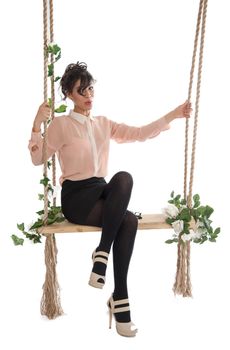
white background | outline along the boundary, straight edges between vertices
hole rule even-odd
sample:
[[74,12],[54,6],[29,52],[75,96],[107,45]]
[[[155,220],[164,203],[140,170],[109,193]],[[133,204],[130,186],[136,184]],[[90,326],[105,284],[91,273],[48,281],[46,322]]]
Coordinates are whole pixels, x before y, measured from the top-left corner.
[[[11,243],[10,234],[17,233],[16,224],[24,221],[27,225],[36,218],[35,213],[41,206],[36,194],[41,190],[39,183],[43,169],[32,165],[27,147],[33,120],[37,109],[43,98],[42,74],[42,2],[21,0],[1,3],[1,139],[1,224],[0,247],[0,316],[1,326],[0,347],[5,350],[14,349],[72,349],[92,347],[96,349],[178,349],[229,349],[229,316],[230,312],[229,259],[229,182],[228,160],[229,140],[229,64],[230,60],[229,39],[229,5],[227,0],[209,1],[200,109],[194,188],[194,193],[200,193],[202,204],[208,204],[214,207],[213,224],[221,227],[221,233],[217,243],[208,243],[201,246],[193,245],[191,253],[191,276],[193,288],[193,298],[174,297],[172,290],[176,268],[176,245],[168,246],[163,242],[171,236],[171,231],[153,230],[138,232],[129,274],[129,290],[133,321],[138,325],[139,333],[135,339],[127,339],[116,335],[115,328],[108,330],[106,302],[113,288],[111,259],[108,269],[106,286],[102,291],[91,288],[87,284],[91,266],[91,254],[99,239],[99,233],[70,234],[58,235],[58,272],[64,316],[51,322],[40,316],[39,306],[44,278],[44,245],[32,245],[27,241],[23,247],[16,247]],[[114,120],[133,125],[143,125],[165,114],[186,99],[198,5],[198,1],[167,0],[117,1],[94,0],[82,1],[54,1],[55,13],[55,41],[62,47],[62,60],[56,65],[57,74],[61,75],[66,65],[72,62],[85,61],[97,81],[94,115],[102,114]],[[130,210],[145,212],[159,212],[167,203],[171,190],[182,194],[183,183],[184,121],[178,120],[172,123],[170,130],[147,142],[118,145],[112,142],[108,179],[118,170],[127,170],[134,176],[134,187]]]

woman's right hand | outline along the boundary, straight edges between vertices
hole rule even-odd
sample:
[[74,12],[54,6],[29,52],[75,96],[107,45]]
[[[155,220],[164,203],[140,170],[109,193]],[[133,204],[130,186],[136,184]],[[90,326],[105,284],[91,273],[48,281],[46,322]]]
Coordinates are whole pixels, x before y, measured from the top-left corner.
[[49,119],[50,117],[51,110],[47,102],[43,102],[39,107],[36,116],[34,120],[33,127],[33,131],[35,132],[39,132],[41,127],[41,124]]

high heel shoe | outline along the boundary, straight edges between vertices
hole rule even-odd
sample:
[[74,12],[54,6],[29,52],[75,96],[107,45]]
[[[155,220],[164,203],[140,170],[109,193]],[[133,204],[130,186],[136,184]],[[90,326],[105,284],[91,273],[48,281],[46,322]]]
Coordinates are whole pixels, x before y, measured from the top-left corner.
[[[100,275],[92,271],[90,277],[88,284],[93,287],[102,289],[105,283],[105,276]],[[107,252],[101,251],[97,251],[95,250],[92,255],[93,264],[96,262],[100,262],[106,265],[107,265],[109,255]]]
[[[107,304],[109,311],[109,328],[111,328],[112,322],[112,317],[115,313],[119,313],[123,312],[130,311],[129,303],[129,299],[125,299],[114,301],[112,296],[111,296],[107,303]],[[117,322],[116,320],[116,329],[118,334],[122,336],[130,337],[134,337],[138,331],[136,327],[133,322]]]

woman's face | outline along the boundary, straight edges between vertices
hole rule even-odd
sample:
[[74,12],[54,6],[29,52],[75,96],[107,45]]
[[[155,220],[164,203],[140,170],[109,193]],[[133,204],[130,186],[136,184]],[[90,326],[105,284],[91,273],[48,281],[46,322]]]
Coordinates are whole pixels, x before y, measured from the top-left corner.
[[92,109],[93,104],[94,92],[94,87],[92,82],[87,88],[85,88],[82,92],[80,89],[80,85],[81,81],[77,80],[74,86],[72,91],[68,96],[73,102],[75,106],[74,110],[77,112],[84,114],[88,112]]

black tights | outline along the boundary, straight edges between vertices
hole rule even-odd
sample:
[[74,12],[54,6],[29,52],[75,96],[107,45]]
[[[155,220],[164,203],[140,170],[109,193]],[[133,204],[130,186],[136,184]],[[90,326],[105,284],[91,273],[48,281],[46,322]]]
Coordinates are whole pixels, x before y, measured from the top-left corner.
[[[113,257],[114,279],[114,291],[113,296],[114,300],[118,300],[128,298],[127,279],[128,270],[137,230],[137,219],[134,214],[127,210],[133,185],[133,181],[131,175],[126,172],[117,172],[106,186],[101,196],[88,216],[85,224],[102,227],[102,232],[101,237],[97,251],[104,251],[109,253],[113,243]],[[98,274],[105,275],[106,265],[97,261],[93,267],[93,271]],[[127,312],[115,314],[118,322],[130,322],[130,313]]]

